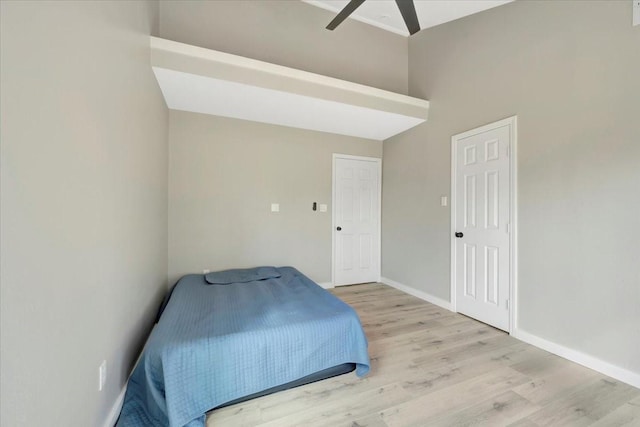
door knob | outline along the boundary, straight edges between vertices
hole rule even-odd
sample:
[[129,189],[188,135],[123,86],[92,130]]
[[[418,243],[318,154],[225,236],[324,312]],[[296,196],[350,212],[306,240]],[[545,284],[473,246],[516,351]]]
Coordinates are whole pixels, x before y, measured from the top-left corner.
[[461,232],[456,232],[455,235],[455,237],[460,238],[461,238],[465,235]]
[[342,229],[343,228],[339,226],[335,229],[338,231],[341,231]]

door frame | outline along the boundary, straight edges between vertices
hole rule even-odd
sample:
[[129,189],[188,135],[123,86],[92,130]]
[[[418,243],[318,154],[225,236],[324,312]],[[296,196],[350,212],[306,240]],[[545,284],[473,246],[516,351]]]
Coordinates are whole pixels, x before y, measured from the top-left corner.
[[355,160],[372,162],[377,165],[378,179],[378,204],[377,208],[378,224],[378,251],[377,258],[378,262],[377,281],[380,282],[381,272],[381,232],[382,184],[382,158],[333,153],[332,160],[332,202],[331,235],[332,242],[331,265],[331,285],[335,287],[336,249],[336,241],[335,237],[336,217],[336,163],[337,159]]
[[451,212],[450,231],[451,269],[450,273],[451,281],[450,288],[451,310],[457,313],[456,302],[456,239],[453,235],[456,231],[456,222],[457,196],[456,191],[457,157],[456,145],[459,140],[505,126],[509,126],[510,139],[508,148],[510,175],[509,230],[510,234],[509,239],[510,248],[509,259],[510,272],[509,277],[510,281],[509,288],[510,295],[509,300],[509,328],[507,332],[513,334],[517,329],[517,309],[518,305],[517,292],[517,230],[517,164],[517,115],[516,115],[461,133],[451,136]]

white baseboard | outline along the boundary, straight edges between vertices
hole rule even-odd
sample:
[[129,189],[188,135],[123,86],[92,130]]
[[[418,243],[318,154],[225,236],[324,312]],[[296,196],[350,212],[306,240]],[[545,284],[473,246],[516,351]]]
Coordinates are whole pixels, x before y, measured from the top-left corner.
[[513,337],[571,361],[604,374],[625,383],[640,389],[640,374],[622,368],[581,352],[547,340],[522,330],[523,329],[515,329],[511,334]]
[[[511,332],[511,336],[522,341],[579,364],[637,388],[640,388],[640,374],[625,369],[581,352],[547,340],[517,328]],[[384,277],[380,277],[380,281],[399,290],[451,311],[451,303],[424,292]]]
[[406,293],[443,308],[447,310],[451,311],[451,303],[447,301],[411,287],[400,283],[388,278],[382,277],[379,280],[383,283],[393,287]]
[[325,289],[331,289],[335,287],[333,283],[329,282],[325,282],[321,283],[318,283],[318,285]]
[[126,382],[125,384],[117,397],[115,402],[110,411],[104,424],[104,427],[114,427],[115,424],[120,414],[123,404],[127,386]]

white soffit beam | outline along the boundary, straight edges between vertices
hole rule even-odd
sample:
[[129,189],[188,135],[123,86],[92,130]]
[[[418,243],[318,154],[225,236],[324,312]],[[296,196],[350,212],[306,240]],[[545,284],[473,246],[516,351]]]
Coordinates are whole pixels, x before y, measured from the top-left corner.
[[172,109],[209,114],[378,140],[386,139],[424,122],[427,118],[429,105],[428,101],[316,74],[238,56],[157,38],[151,37],[151,63],[168,106]]
[[253,121],[377,140],[384,140],[426,121],[423,119],[306,96],[207,77],[162,68],[152,67],[170,109],[194,112]]

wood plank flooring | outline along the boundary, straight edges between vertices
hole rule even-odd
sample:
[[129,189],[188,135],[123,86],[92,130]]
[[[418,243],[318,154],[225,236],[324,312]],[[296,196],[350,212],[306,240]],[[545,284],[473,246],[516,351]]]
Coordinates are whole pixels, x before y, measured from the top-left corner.
[[452,313],[383,284],[366,284],[333,289],[333,293],[357,310],[369,341],[371,372],[362,380],[352,373],[263,397],[208,413],[207,426],[245,426],[284,427],[288,426],[375,427],[432,426],[511,426],[515,427],[548,426],[640,426],[640,390],[517,340],[503,332],[461,315]]

